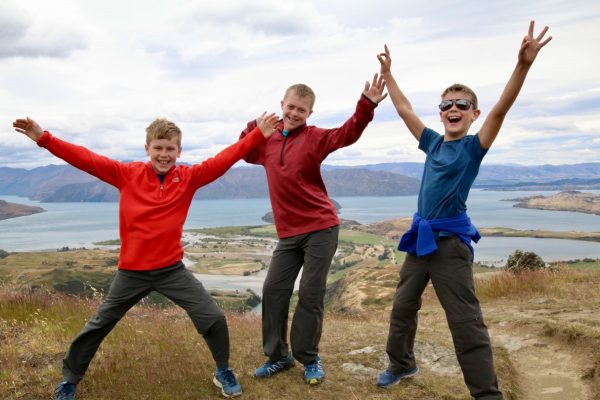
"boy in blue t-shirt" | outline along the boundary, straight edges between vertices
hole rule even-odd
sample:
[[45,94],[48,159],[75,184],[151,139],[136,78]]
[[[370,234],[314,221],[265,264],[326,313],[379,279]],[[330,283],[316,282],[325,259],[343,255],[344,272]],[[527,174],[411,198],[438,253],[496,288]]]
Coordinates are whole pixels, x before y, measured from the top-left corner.
[[502,399],[494,369],[490,339],[474,289],[472,269],[473,252],[470,242],[479,240],[479,234],[466,213],[466,201],[482,160],[496,137],[507,113],[515,100],[538,53],[552,38],[543,39],[549,27],[544,28],[537,37],[533,36],[534,22],[530,21],[528,34],[524,37],[519,51],[517,64],[499,100],[486,118],[477,135],[466,135],[470,127],[480,114],[475,93],[465,85],[453,84],[441,94],[440,115],[445,131],[443,136],[426,127],[413,110],[411,104],[399,88],[391,72],[391,60],[388,48],[378,56],[381,66],[381,72],[396,110],[427,156],[418,201],[418,211],[414,216],[412,227],[401,239],[399,249],[407,252],[394,299],[386,350],[389,357],[389,367],[376,379],[379,387],[389,387],[418,372],[413,350],[417,326],[417,313],[421,305],[421,295],[430,279],[445,311],[460,366],[467,386],[472,396],[478,399]]

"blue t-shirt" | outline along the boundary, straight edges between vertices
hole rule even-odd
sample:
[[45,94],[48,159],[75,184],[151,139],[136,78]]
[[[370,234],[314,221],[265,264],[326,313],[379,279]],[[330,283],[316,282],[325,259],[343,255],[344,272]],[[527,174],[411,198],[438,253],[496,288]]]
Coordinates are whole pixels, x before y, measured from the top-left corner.
[[488,150],[482,148],[477,135],[466,135],[460,139],[449,141],[444,141],[444,136],[426,127],[420,137],[419,148],[427,154],[424,168],[418,200],[418,211],[422,218],[429,220],[434,219],[454,217],[466,211],[466,201],[471,187],[478,173],[481,162]]

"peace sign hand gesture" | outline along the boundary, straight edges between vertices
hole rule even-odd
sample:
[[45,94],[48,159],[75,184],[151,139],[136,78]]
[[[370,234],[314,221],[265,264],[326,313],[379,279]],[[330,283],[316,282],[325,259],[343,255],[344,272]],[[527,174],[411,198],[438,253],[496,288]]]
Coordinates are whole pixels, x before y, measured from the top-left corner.
[[544,40],[544,36],[548,30],[548,26],[545,26],[544,28],[538,36],[534,38],[534,20],[530,21],[528,34],[524,37],[520,48],[518,58],[519,62],[527,65],[531,65],[537,56],[541,48],[545,46],[553,38],[550,36]]

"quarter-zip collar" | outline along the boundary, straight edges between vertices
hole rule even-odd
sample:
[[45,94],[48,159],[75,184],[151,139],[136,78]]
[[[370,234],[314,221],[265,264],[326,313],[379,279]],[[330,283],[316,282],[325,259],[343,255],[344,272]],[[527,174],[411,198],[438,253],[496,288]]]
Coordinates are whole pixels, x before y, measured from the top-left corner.
[[283,157],[288,137],[298,134],[306,128],[306,124],[302,124],[304,125],[297,127],[297,128],[290,131],[285,130],[283,126],[283,124],[281,128],[281,135],[284,137],[283,142],[280,153],[280,165],[284,166],[284,159]]

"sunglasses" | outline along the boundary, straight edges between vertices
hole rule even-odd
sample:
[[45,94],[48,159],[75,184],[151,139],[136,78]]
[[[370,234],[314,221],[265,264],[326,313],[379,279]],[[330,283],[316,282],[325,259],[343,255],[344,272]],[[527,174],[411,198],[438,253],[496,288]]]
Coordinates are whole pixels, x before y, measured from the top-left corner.
[[464,99],[454,99],[450,100],[444,100],[439,104],[439,108],[442,112],[447,111],[451,109],[454,104],[457,108],[464,111],[468,110],[473,104],[470,100]]

